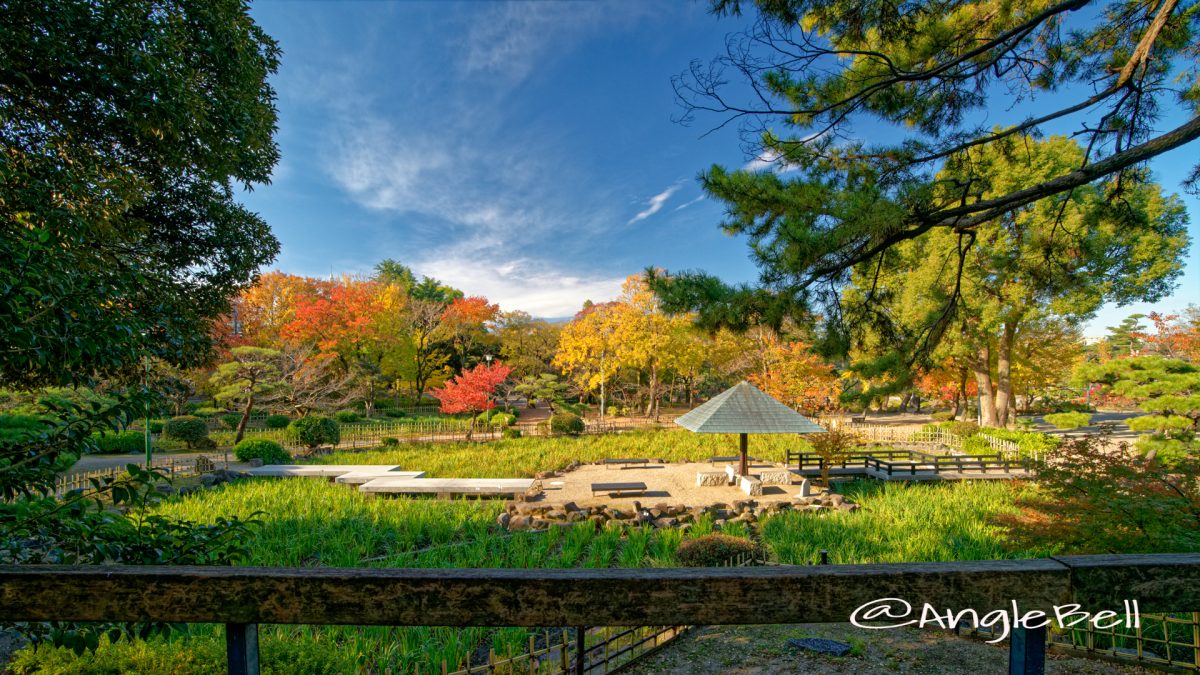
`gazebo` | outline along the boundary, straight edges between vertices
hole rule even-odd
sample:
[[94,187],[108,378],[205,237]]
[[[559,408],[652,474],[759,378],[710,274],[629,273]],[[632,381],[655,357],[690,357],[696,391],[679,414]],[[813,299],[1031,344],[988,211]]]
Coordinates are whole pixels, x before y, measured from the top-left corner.
[[745,476],[748,472],[748,433],[791,434],[819,433],[826,431],[822,427],[745,381],[743,381],[676,419],[674,423],[695,433],[739,433],[740,464],[739,474]]

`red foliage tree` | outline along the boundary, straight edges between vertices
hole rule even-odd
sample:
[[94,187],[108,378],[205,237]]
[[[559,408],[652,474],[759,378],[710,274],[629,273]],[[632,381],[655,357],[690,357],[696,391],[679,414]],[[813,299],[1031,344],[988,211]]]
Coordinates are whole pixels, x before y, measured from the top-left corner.
[[497,387],[506,380],[511,371],[509,367],[497,362],[490,365],[481,364],[458,375],[445,383],[442,387],[431,392],[441,403],[440,410],[444,413],[471,413],[471,421],[467,436],[469,440],[473,434],[476,416],[481,412],[494,408],[496,404],[492,399]]

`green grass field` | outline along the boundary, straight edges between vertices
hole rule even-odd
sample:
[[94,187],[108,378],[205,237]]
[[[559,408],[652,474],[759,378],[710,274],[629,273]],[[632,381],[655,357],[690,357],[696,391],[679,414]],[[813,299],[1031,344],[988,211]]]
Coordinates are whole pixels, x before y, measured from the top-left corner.
[[[688,532],[634,528],[598,531],[589,523],[543,533],[507,533],[493,524],[502,504],[496,501],[440,501],[428,499],[369,499],[349,487],[311,479],[255,479],[167,500],[157,508],[164,514],[208,523],[222,516],[257,516],[261,523],[249,544],[249,565],[431,568],[504,567],[525,568],[673,566],[680,541],[712,531],[712,522],[702,519]],[[1006,550],[1000,530],[986,523],[992,516],[1012,512],[1017,488],[1004,482],[925,485],[861,483],[844,484],[841,489],[863,506],[857,513],[785,514],[768,519],[762,526],[761,540],[780,562],[798,564],[815,561],[819,549],[827,549],[836,563],[954,560],[1030,556],[1046,552]],[[525,629],[481,629],[263,626],[260,635],[263,670],[270,673],[437,672],[443,659],[452,669],[484,643],[501,655],[524,646],[529,634]],[[396,464],[438,476],[528,476],[572,462],[622,456],[703,459],[715,454],[730,454],[733,439],[672,432],[646,432],[575,438],[532,438],[473,444],[437,443],[322,457],[321,462]],[[223,673],[223,629],[219,626],[192,626],[168,638],[139,643],[102,644],[97,654],[79,658],[61,649],[22,650],[10,666],[15,673]],[[769,459],[781,458],[792,438],[752,438],[752,454]],[[746,528],[734,523],[725,533],[747,537]]]

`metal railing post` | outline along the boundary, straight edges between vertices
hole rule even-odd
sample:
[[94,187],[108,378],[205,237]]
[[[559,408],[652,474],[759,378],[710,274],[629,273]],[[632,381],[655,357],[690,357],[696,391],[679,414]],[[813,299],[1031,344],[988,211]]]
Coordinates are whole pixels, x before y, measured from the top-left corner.
[[1014,628],[1010,637],[1009,654],[1009,675],[1043,675],[1045,671],[1046,636],[1046,627],[1030,628],[1020,626]]
[[229,675],[259,675],[259,653],[258,630],[257,624],[227,623],[226,628],[227,670]]

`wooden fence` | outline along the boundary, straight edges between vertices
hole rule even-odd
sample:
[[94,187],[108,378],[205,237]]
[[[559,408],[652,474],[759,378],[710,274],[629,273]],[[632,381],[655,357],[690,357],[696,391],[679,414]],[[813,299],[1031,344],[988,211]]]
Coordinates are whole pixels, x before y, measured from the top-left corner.
[[[910,608],[930,607],[945,610],[1048,612],[1073,602],[1087,611],[1120,610],[1135,599],[1143,612],[1165,613],[1200,606],[1200,554],[1069,556],[1032,560],[1002,560],[941,563],[661,569],[369,569],[154,566],[0,566],[0,614],[8,621],[148,621],[225,624],[229,673],[256,673],[259,669],[257,624],[504,626],[648,626],[746,624],[842,623],[857,615],[865,604],[884,598],[901,600]],[[1043,673],[1047,629],[1017,622],[1010,637],[1010,673]],[[576,658],[573,672],[585,673],[587,658]],[[890,615],[889,620],[920,618],[918,614]]]
[[[960,436],[941,429],[930,430],[924,425],[891,425],[855,423],[848,418],[824,418],[817,421],[823,426],[848,430],[867,442],[887,443],[923,446],[933,448],[944,448],[961,453],[964,446],[964,439]],[[981,433],[975,435],[986,443],[988,447],[1010,459],[1015,459],[1021,455],[1018,443]]]
[[[68,473],[58,478],[54,492],[55,496],[61,496],[73,490],[82,489],[91,489],[93,479],[101,480],[118,476],[126,472],[126,465],[121,465],[87,471]],[[195,475],[221,463],[206,456],[184,458],[163,458],[153,460],[152,467],[173,476]],[[144,461],[130,461],[140,466],[144,465]],[[141,458],[131,455],[130,460],[136,460]]]
[[[952,477],[968,476],[972,474],[987,475],[1003,475],[1024,474],[1027,470],[1024,460],[1007,460],[1000,454],[992,456],[936,455],[909,450],[874,450],[848,454],[830,464],[830,469],[840,475],[857,472],[881,478],[916,476],[923,474],[948,475]],[[808,475],[820,475],[826,460],[817,454],[788,450],[787,455],[787,465],[794,465],[799,472]]]

